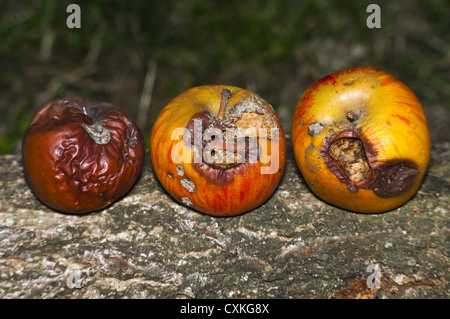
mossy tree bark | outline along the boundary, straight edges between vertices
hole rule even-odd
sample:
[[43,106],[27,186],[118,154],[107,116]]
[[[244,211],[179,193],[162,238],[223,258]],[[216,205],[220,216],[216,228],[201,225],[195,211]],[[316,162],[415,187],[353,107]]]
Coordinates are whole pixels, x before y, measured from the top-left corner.
[[[105,210],[81,216],[58,213],[42,205],[34,196],[24,180],[19,155],[0,156],[0,298],[175,298],[179,297],[198,298],[449,298],[449,245],[450,143],[439,143],[433,149],[429,171],[417,195],[401,208],[382,214],[356,214],[328,205],[314,196],[303,181],[292,155],[288,156],[285,174],[274,196],[262,206],[244,215],[227,218],[216,218],[201,214],[179,205],[167,195],[155,178],[148,155],[142,176],[128,195]],[[374,269],[379,269],[380,288],[373,279]]]

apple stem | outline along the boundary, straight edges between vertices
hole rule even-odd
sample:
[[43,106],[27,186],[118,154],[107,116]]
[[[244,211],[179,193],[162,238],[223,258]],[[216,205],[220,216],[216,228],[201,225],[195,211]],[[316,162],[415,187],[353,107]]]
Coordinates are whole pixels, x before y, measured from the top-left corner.
[[223,119],[226,109],[228,101],[231,96],[231,91],[227,89],[223,89],[221,93],[221,98],[218,115],[219,118]]
[[111,138],[109,130],[96,123],[95,123],[91,125],[83,123],[81,125],[89,135],[96,143],[96,144],[103,145],[108,144]]
[[348,111],[346,115],[347,115],[347,119],[351,122],[353,122],[357,120],[357,115],[352,111]]

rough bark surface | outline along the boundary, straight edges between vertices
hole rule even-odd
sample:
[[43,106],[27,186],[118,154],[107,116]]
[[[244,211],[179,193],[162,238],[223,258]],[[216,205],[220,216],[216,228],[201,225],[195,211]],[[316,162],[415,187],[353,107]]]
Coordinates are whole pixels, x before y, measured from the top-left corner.
[[[402,207],[384,214],[354,214],[329,205],[314,196],[304,182],[290,152],[284,177],[273,197],[256,210],[237,217],[217,218],[201,214],[179,205],[168,196],[155,178],[148,155],[142,176],[129,194],[105,210],[82,216],[63,214],[48,209],[35,198],[25,181],[19,155],[0,156],[0,298],[449,298],[449,270],[450,142],[434,145],[429,171],[417,195]],[[369,288],[368,283],[375,283],[376,271],[369,265],[379,265],[380,287]]]

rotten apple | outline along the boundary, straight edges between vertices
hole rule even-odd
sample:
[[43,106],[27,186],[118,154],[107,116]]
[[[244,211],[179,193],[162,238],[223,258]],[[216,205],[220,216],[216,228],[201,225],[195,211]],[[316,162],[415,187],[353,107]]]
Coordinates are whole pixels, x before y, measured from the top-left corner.
[[312,191],[319,197],[332,204],[351,211],[370,213],[382,212],[396,208],[410,199],[417,191],[425,174],[429,159],[430,149],[430,139],[426,118],[420,102],[411,90],[397,79],[383,71],[369,67],[358,67],[342,71],[325,77],[313,84],[300,98],[293,118],[292,131],[293,146],[296,160],[302,174]]
[[280,181],[285,166],[285,136],[277,117],[271,106],[255,93],[236,87],[220,85],[207,85],[189,89],[176,97],[162,110],[155,123],[151,134],[150,149],[153,167],[157,177],[169,194],[179,202],[191,208],[210,215],[221,216],[231,216],[249,211],[261,205],[271,196]]
[[144,160],[145,148],[142,132],[132,118],[118,107],[108,103],[95,101],[78,97],[73,97],[52,101],[43,106],[32,118],[26,129],[23,139],[23,161],[25,176],[34,194],[45,204],[59,211],[71,213],[86,213],[102,209],[120,198],[131,189],[140,174]]

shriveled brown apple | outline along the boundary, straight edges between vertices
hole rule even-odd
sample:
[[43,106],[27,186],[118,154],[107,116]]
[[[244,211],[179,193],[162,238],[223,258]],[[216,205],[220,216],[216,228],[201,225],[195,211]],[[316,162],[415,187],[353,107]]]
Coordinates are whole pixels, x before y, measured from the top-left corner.
[[144,161],[145,147],[141,130],[130,116],[117,106],[108,103],[77,97],[52,101],[43,106],[33,117],[28,125],[23,138],[23,164],[26,178],[35,195],[45,204],[59,211],[73,213],[86,213],[102,209],[122,197],[133,186],[140,174]]

